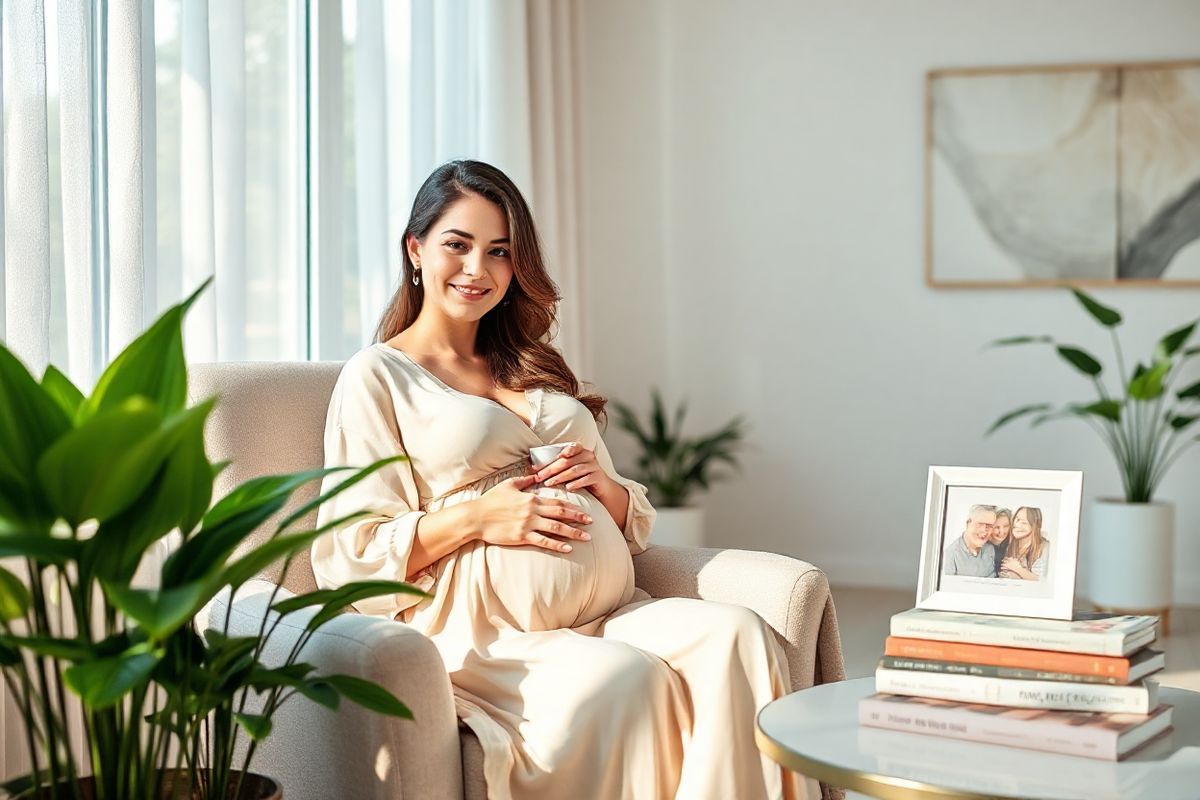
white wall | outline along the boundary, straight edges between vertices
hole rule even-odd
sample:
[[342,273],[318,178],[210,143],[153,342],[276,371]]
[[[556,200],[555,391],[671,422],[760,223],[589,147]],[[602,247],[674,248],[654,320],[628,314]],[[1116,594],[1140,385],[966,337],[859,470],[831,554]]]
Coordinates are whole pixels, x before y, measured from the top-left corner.
[[[597,382],[608,394],[646,406],[651,384],[691,400],[693,431],[714,427],[736,413],[746,413],[754,429],[742,476],[717,488],[705,498],[712,544],[790,552],[824,568],[835,583],[915,587],[927,467],[935,463],[1086,470],[1086,496],[1117,494],[1121,485],[1111,458],[1082,422],[1012,428],[985,440],[982,433],[1000,413],[1029,401],[1089,399],[1090,387],[1049,351],[980,349],[993,338],[1016,333],[1053,333],[1111,359],[1107,339],[1062,290],[933,290],[923,283],[923,80],[932,67],[1088,62],[1200,57],[1200,2],[1082,0],[721,2],[717,0],[582,3],[585,256],[592,289],[588,320]],[[1159,335],[1200,313],[1200,289],[1116,289],[1095,293],[1127,314],[1126,352],[1147,352]],[[1200,603],[1200,447],[1180,461],[1159,492],[1179,504],[1176,593],[1179,602]],[[619,466],[630,464],[631,443],[615,430],[608,437]]]

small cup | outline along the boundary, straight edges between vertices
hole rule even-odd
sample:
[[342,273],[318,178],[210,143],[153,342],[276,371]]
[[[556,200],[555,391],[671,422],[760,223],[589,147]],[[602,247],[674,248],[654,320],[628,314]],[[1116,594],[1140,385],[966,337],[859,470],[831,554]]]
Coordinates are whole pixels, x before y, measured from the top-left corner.
[[540,469],[548,465],[558,458],[562,451],[575,442],[567,442],[546,445],[530,448],[529,453],[532,464],[535,468]]
[[[529,456],[535,471],[541,469],[556,460],[564,449],[575,443],[573,442],[565,442],[534,447],[529,449]],[[530,488],[542,488],[543,484],[539,483]]]

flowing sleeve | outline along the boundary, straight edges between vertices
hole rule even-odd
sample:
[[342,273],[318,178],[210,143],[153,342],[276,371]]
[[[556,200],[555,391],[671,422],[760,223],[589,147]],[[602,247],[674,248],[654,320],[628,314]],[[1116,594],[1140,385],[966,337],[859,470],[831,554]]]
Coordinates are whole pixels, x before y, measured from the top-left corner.
[[[419,510],[419,497],[410,462],[404,460],[384,466],[322,505],[318,512],[318,526],[364,509],[372,513],[332,530],[314,543],[311,553],[313,570],[318,586],[328,589],[359,580],[405,580],[418,520],[425,514]],[[366,376],[357,376],[344,369],[331,400],[324,439],[325,465],[361,467],[404,452],[389,391]],[[408,593],[371,598],[354,605],[361,613],[393,617],[422,599]],[[435,585],[431,568],[426,568],[408,581],[427,592]],[[346,479],[350,473],[339,472],[326,477],[322,487],[323,493]]]
[[598,436],[595,452],[596,458],[602,469],[628,492],[629,499],[626,511],[626,518],[623,534],[628,543],[631,553],[637,555],[645,550],[651,534],[656,511],[647,498],[647,488],[640,483],[624,477],[617,472],[602,436]]

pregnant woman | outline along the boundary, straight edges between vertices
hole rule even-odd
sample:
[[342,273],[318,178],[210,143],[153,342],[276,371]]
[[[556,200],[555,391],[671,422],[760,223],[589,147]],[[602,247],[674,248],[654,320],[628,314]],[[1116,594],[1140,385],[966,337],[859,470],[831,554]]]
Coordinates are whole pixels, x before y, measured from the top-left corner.
[[[522,195],[501,171],[477,161],[456,161],[440,166],[420,188],[406,229],[402,284],[384,312],[374,344],[350,358],[339,377],[328,412],[325,451],[327,465],[362,465],[402,452],[408,459],[380,470],[321,508],[321,524],[366,507],[372,513],[319,539],[312,550],[313,569],[322,588],[362,579],[407,579],[433,595],[428,599],[401,594],[362,602],[359,611],[400,619],[432,638],[449,670],[458,715],[481,741],[489,798],[769,798],[797,796],[796,779],[758,754],[753,733],[755,711],[787,690],[786,660],[765,623],[745,608],[690,599],[651,599],[635,587],[631,555],[645,550],[655,514],[642,486],[617,474],[596,424],[606,400],[584,392],[549,338],[559,296],[546,272],[532,218]],[[531,447],[570,442],[555,461],[535,472],[528,457]]]

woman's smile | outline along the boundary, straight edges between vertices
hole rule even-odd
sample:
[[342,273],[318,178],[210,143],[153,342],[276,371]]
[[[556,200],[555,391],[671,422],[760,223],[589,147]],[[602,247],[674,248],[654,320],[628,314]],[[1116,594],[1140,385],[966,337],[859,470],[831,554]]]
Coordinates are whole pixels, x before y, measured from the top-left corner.
[[469,301],[477,301],[491,293],[491,289],[487,289],[478,287],[470,287],[462,285],[450,284],[451,287],[456,290],[460,297]]

